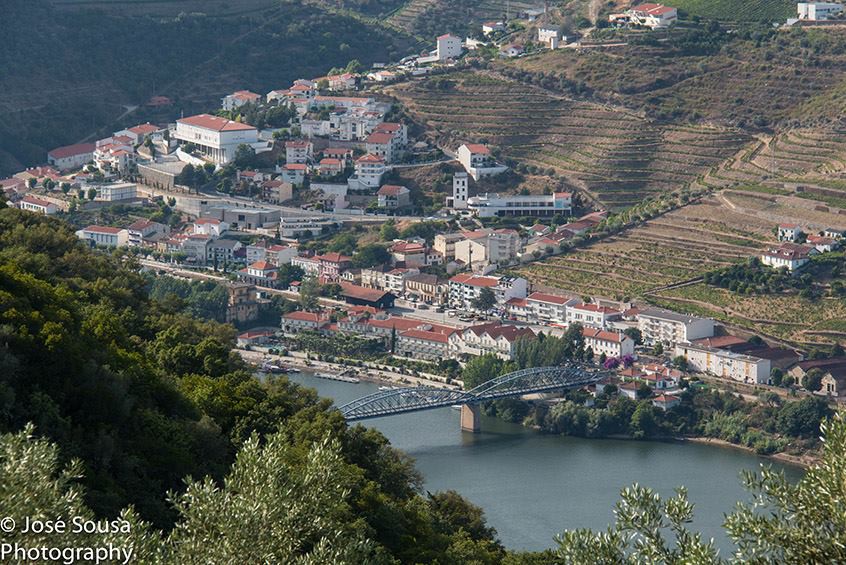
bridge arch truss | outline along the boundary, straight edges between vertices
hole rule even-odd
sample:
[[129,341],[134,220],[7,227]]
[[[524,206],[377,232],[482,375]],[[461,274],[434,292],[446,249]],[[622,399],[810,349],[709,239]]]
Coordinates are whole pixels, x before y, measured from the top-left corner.
[[347,421],[353,421],[456,405],[475,404],[486,401],[573,388],[577,388],[597,382],[605,376],[605,372],[589,369],[575,363],[567,363],[560,366],[525,369],[506,374],[486,382],[468,391],[430,387],[412,387],[387,390],[371,394],[341,406],[340,410]]

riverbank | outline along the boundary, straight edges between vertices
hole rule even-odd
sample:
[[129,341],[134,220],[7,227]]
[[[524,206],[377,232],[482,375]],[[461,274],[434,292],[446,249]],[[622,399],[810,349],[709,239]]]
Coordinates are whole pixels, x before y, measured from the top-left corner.
[[698,437],[678,437],[672,439],[684,443],[688,442],[693,443],[710,445],[718,447],[737,449],[763,457],[769,458],[784,464],[788,464],[800,467],[806,470],[812,466],[820,463],[821,459],[819,455],[812,453],[805,453],[801,455],[794,455],[782,452],[766,455],[759,454],[752,448],[742,445],[732,443],[718,438]]
[[236,352],[247,362],[258,368],[265,362],[293,367],[302,371],[340,373],[353,369],[360,380],[380,384],[386,384],[404,386],[426,386],[438,388],[456,389],[460,388],[432,378],[403,374],[399,372],[375,368],[371,366],[359,367],[314,360],[301,355],[282,356],[269,354],[262,351],[249,351],[237,348]]

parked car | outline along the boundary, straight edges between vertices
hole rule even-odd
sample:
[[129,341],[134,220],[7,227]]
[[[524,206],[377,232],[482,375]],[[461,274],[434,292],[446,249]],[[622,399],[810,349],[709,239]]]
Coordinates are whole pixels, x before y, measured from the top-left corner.
[[417,309],[422,310],[428,310],[429,308],[428,304],[422,303],[418,305],[417,304]]

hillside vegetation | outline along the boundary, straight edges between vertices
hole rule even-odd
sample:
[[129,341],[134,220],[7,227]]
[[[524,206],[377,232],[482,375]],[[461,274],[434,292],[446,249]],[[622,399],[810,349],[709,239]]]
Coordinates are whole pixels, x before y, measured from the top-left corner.
[[[0,95],[0,176],[46,159],[46,151],[59,145],[74,143],[97,132],[108,133],[127,106],[142,105],[152,95],[166,95],[177,103],[164,114],[152,115],[139,110],[123,122],[169,120],[187,112],[205,111],[217,105],[221,96],[243,87],[262,93],[287,86],[295,78],[319,76],[334,66],[344,66],[354,58],[365,64],[398,59],[413,45],[408,36],[395,30],[299,2],[252,0],[246,3],[171,2],[94,2],[53,4],[45,0],[11,0],[4,3],[0,31],[5,39],[0,55],[2,72]],[[98,33],[79,33],[95,29]]]
[[[53,472],[75,458],[80,461],[73,474],[61,478],[65,484],[83,475],[84,496],[74,498],[77,507],[88,506],[84,514],[113,519],[125,507],[133,505],[132,515],[167,531],[202,490],[226,483],[248,505],[239,512],[205,515],[207,519],[265,520],[259,527],[271,544],[263,558],[252,559],[254,546],[238,557],[242,562],[262,562],[269,555],[303,555],[313,549],[318,539],[280,530],[305,505],[320,512],[307,519],[307,530],[343,538],[368,536],[379,563],[458,562],[451,556],[454,544],[483,563],[499,562],[505,554],[479,510],[454,493],[419,495],[420,477],[407,457],[391,448],[380,432],[360,426],[348,427],[329,401],[283,378],[260,382],[231,350],[234,344],[233,327],[194,319],[176,310],[179,299],[150,300],[146,281],[131,260],[87,249],[64,222],[13,209],[0,210],[0,434],[18,433],[32,423],[28,431],[57,445],[49,453]],[[22,484],[5,473],[30,458],[6,444],[0,450],[0,482],[4,498],[12,492],[17,504],[35,504],[44,498],[19,495],[45,484],[29,475]],[[232,548],[218,547],[217,562],[233,562]],[[260,471],[254,467],[255,457],[269,457]],[[292,496],[303,496],[291,508],[283,504]],[[176,493],[176,504],[167,501],[167,490]],[[254,481],[238,482],[255,472],[260,473]],[[208,550],[210,538],[194,540]],[[190,493],[184,495],[186,478],[192,479]],[[259,524],[246,528],[253,537]],[[314,563],[334,563],[339,561],[318,559]],[[185,557],[164,562],[184,563]]]

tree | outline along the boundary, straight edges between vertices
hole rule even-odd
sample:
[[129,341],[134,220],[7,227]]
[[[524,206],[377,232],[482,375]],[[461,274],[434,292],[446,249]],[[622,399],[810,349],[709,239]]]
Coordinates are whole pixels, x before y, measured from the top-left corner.
[[784,376],[784,371],[778,367],[774,367],[771,371],[771,376],[770,374],[771,381],[774,386],[781,386]]
[[471,306],[476,310],[480,312],[489,312],[497,303],[496,296],[491,288],[483,287],[480,291],[478,296],[471,301]]
[[822,419],[830,415],[831,411],[825,400],[817,397],[808,397],[798,401],[787,403],[779,412],[775,424],[775,428],[779,433],[795,437],[816,437],[819,432],[819,426]]
[[[633,438],[638,439],[643,439],[652,436],[657,431],[658,425],[655,410],[657,409],[647,400],[641,400],[638,404],[631,418],[630,425],[630,433]],[[638,395],[639,397],[641,392],[639,388]]]
[[64,194],[68,194],[72,188],[70,183],[66,182],[62,182],[60,186],[61,190]]
[[822,384],[822,378],[824,375],[823,371],[818,368],[811,368],[802,379],[802,385],[806,390],[813,391],[820,391]]
[[627,336],[632,339],[635,345],[641,345],[643,341],[642,338],[642,334],[639,329],[634,327],[630,327],[625,329],[623,333]]
[[487,354],[475,357],[466,364],[461,375],[465,390],[469,390],[483,383],[498,377],[506,372],[505,362],[494,354]]
[[396,227],[396,222],[392,219],[390,219],[384,223],[380,229],[380,237],[382,241],[391,242],[399,237],[399,233]]
[[304,278],[301,282],[299,294],[299,303],[303,309],[307,311],[316,311],[319,307],[319,302],[318,297],[320,293],[320,286],[316,278],[312,276]]
[[391,260],[391,255],[383,246],[376,244],[369,244],[360,248],[352,255],[352,263],[355,268],[368,268],[384,264]]
[[656,356],[659,356],[663,355],[664,351],[664,347],[663,343],[659,342],[657,342],[653,347],[652,354]]
[[237,145],[237,147],[233,156],[232,162],[238,169],[242,170],[252,168],[256,166],[256,154],[254,149],[250,145],[244,144]]
[[678,355],[672,359],[672,363],[673,367],[683,372],[688,370],[688,362],[687,358],[682,355]]
[[92,201],[96,198],[97,194],[97,190],[96,189],[92,187],[87,191],[87,195],[88,199]]

